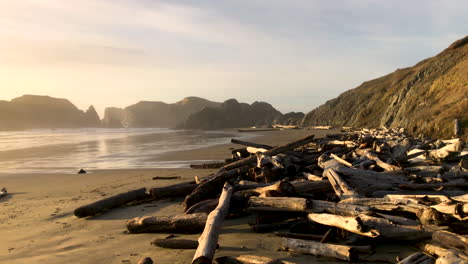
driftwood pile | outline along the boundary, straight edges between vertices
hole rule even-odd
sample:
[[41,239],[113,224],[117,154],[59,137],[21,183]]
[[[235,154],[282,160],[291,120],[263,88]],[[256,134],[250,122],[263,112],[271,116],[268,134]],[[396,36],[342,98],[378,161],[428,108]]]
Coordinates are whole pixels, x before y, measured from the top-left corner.
[[[425,263],[468,263],[468,153],[460,139],[440,140],[420,140],[406,136],[403,129],[387,129],[383,128],[329,135],[318,139],[311,136],[277,147],[236,140],[232,142],[248,146],[234,151],[233,161],[221,167],[217,173],[194,181],[150,190],[151,199],[185,197],[183,204],[185,214],[165,217],[153,216],[138,217],[127,221],[126,227],[130,233],[156,232],[161,233],[202,233],[198,242],[182,239],[156,239],[152,244],[167,248],[197,248],[192,263],[291,263],[258,256],[219,257],[214,260],[219,234],[225,217],[244,217],[249,215],[249,224],[254,232],[271,232],[283,238],[280,248],[285,251],[329,257],[346,261],[366,261],[373,254],[375,245],[382,243],[401,243],[407,241],[420,248],[418,252],[394,263],[418,264]],[[133,200],[148,199],[144,188],[108,198],[77,209],[74,213],[79,217],[93,215]]]

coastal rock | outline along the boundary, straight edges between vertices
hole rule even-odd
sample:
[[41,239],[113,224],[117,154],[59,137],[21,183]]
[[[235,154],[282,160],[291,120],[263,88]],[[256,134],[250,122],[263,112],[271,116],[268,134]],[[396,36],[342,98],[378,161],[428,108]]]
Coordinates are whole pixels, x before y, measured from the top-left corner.
[[80,110],[68,100],[64,99],[54,98],[49,96],[25,95],[10,101],[0,101],[0,118],[1,130],[17,130],[30,129],[53,128],[70,128],[93,127],[100,126],[100,122],[94,107],[90,107],[86,113]]
[[400,126],[406,128],[408,132],[416,136],[420,134],[433,137],[449,137],[453,135],[453,119],[459,119],[465,135],[467,134],[468,118],[468,67],[468,35],[462,39],[455,42],[448,48],[436,56],[422,61],[412,67],[401,69],[382,77],[364,83],[358,87],[343,93],[336,98],[329,101],[308,113],[302,121],[302,125],[320,125],[370,127],[395,127]]
[[244,103],[240,103],[235,99],[229,99],[223,103],[218,107],[207,107],[198,112],[191,115],[180,127],[186,129],[211,129],[230,128],[256,126],[267,126],[273,124],[275,120],[280,120],[282,116],[280,112],[267,103],[263,102],[255,102],[251,105]]
[[190,115],[201,110],[206,107],[215,107],[221,104],[201,98],[195,97],[187,97],[180,101],[172,104],[156,101],[142,101],[123,109],[119,108],[106,108],[103,121],[103,126],[108,127],[174,127],[185,120]]

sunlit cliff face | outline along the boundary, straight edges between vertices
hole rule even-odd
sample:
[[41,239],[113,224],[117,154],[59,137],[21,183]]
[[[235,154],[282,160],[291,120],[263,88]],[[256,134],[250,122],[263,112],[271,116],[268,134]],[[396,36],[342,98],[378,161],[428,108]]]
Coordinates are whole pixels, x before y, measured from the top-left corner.
[[80,1],[34,0],[0,1],[0,99],[9,99],[25,94],[40,94],[68,98],[82,109],[93,103],[101,114],[105,106],[126,106],[141,100],[157,100],[174,102],[191,94],[218,101],[234,98],[250,103],[256,100],[268,101],[283,111],[307,111],[366,80],[376,77],[398,68],[409,66],[435,53],[465,34],[467,2],[456,0],[449,3],[438,1],[393,1],[389,2],[353,0],[333,1],[209,1],[197,2],[184,1],[84,0]]

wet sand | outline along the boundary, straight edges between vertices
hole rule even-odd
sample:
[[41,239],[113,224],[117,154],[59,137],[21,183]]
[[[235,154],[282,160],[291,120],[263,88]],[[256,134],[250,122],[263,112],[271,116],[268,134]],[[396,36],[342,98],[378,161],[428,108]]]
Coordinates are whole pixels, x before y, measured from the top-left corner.
[[[119,208],[97,216],[85,219],[76,218],[73,214],[73,209],[102,198],[137,188],[163,186],[194,179],[195,175],[203,177],[217,170],[165,169],[122,169],[113,170],[96,171],[92,173],[76,175],[64,174],[26,174],[4,175],[0,176],[0,187],[6,187],[10,194],[4,198],[0,198],[0,263],[49,263],[137,263],[140,258],[149,256],[157,263],[190,263],[195,250],[174,250],[157,248],[149,244],[153,239],[166,237],[168,234],[127,234],[124,221],[134,217],[148,215],[172,215],[182,213],[181,203],[182,199],[173,200],[169,199],[136,206]],[[251,254],[283,258],[298,263],[336,263],[332,260],[302,255],[293,255],[277,251],[281,239],[270,234],[254,234],[249,229],[246,218],[226,220],[219,242],[221,248],[217,251],[216,256]],[[170,153],[158,158],[169,160],[182,159],[223,159],[230,154],[229,148],[238,146],[227,144],[194,150]],[[259,143],[279,145],[310,134],[311,131],[296,131],[264,132],[251,140]],[[151,180],[155,176],[181,176],[176,180]],[[183,235],[184,238],[197,239],[199,235]],[[395,258],[389,253],[388,258]]]

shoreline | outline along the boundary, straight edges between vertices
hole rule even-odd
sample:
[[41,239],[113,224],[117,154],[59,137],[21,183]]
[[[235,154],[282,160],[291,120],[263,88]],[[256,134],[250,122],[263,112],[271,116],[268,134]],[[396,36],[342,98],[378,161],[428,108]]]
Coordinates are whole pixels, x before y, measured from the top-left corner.
[[[186,168],[172,169],[148,169],[121,169],[97,170],[87,174],[61,174],[45,173],[15,174],[1,177],[1,187],[6,187],[10,195],[0,199],[2,211],[0,215],[0,263],[47,263],[51,264],[74,263],[136,263],[143,257],[149,256],[158,263],[189,263],[193,256],[195,250],[162,249],[149,244],[153,239],[165,237],[170,234],[126,234],[125,221],[134,217],[150,215],[165,216],[183,213],[181,205],[182,199],[168,199],[135,206],[124,206],[93,217],[83,219],[73,216],[73,210],[81,206],[112,195],[144,187],[149,188],[169,185],[181,182],[193,180],[195,176],[204,177],[217,171],[216,169],[204,169],[198,170]],[[215,256],[252,254],[270,257],[281,257],[298,264],[315,263],[340,263],[332,260],[306,255],[291,255],[285,252],[277,252],[281,239],[271,234],[259,234],[251,231],[244,218],[226,220],[219,241],[221,247]],[[249,140],[265,144],[275,142],[277,146],[289,142],[293,138],[301,138],[305,134],[310,135],[312,131],[284,131],[278,134],[262,134]],[[178,157],[185,157],[197,155],[209,156],[227,152],[230,156],[229,147],[235,144],[226,144],[197,149],[178,154],[172,153],[165,158]],[[180,176],[175,180],[151,180],[155,176]],[[177,235],[181,238],[197,240],[199,234],[192,235]]]

